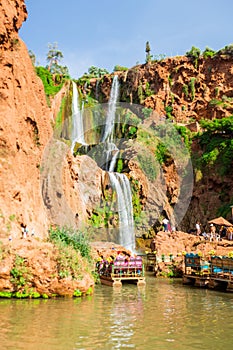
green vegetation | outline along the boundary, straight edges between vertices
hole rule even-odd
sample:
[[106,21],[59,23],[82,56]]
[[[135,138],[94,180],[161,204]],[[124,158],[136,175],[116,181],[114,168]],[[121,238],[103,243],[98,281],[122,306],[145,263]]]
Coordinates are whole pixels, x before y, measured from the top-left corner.
[[62,227],[62,228],[57,227],[55,228],[50,228],[49,235],[49,239],[50,241],[56,243],[54,244],[61,243],[67,247],[71,247],[76,250],[80,252],[81,256],[89,261],[91,261],[91,250],[89,242],[88,236],[82,232],[79,231],[75,231],[74,229],[66,227]]
[[202,166],[214,167],[219,170],[220,175],[225,175],[230,173],[232,169],[233,155],[233,116],[229,116],[231,117],[219,119],[215,119],[211,121],[203,120],[200,123],[201,127],[206,130],[196,135],[198,139],[203,151],[203,153],[199,161]]
[[90,68],[89,66],[88,73],[84,73],[84,75],[89,75],[89,77],[99,78],[107,74],[109,74],[109,73],[106,69],[97,67],[95,66],[91,66]]
[[183,92],[186,98],[188,97],[189,93],[188,85],[184,84],[182,88],[182,92]]
[[[112,206],[110,198],[106,192],[105,194],[105,198],[102,202],[100,206],[96,208],[95,209],[92,213],[92,214],[89,220],[89,225],[90,223],[91,227],[97,228],[102,227],[109,227],[109,224],[110,220],[114,218],[114,213],[112,209]],[[115,197],[114,195],[112,202],[113,202],[117,199]]]
[[128,71],[128,68],[123,66],[117,65],[116,65],[113,70],[114,72],[121,71]]
[[53,96],[60,91],[61,87],[62,87],[65,80],[63,77],[61,82],[58,82],[57,78],[59,77],[60,80],[60,74],[58,77],[56,74],[54,78],[53,74],[46,68],[41,66],[38,67],[36,67],[36,72],[38,76],[39,76],[43,83],[46,96],[48,97]]
[[195,98],[195,78],[191,78],[189,85],[191,94],[191,100],[192,102]]
[[194,64],[194,66],[197,70],[198,64],[198,60],[201,54],[201,50],[200,49],[193,46],[192,46],[191,50],[187,52],[186,53],[185,55],[190,58],[191,58]]
[[140,81],[140,85],[139,83],[137,94],[138,94],[139,104],[143,104],[144,100],[144,96],[143,89],[141,82]]
[[58,47],[57,43],[50,44],[49,42],[48,46],[49,50],[47,54],[47,59],[48,65],[46,68],[53,74],[65,76],[69,76],[68,68],[66,66],[62,66],[59,64],[63,57],[63,53],[59,50],[58,51]]
[[10,280],[16,290],[17,291],[18,291],[30,281],[31,275],[29,270],[26,265],[26,260],[18,255],[15,256],[14,267],[10,270],[11,278]]
[[151,55],[150,50],[151,52],[149,41],[147,41],[146,44],[145,53],[146,51],[146,63],[150,62],[153,56]]
[[170,119],[172,119],[172,115],[173,107],[171,105],[167,105],[165,108],[166,116]]
[[[224,95],[220,98],[222,99],[212,99],[209,103],[209,105],[213,107],[218,106],[219,106],[224,109],[231,108],[233,107],[233,99],[232,97],[228,97],[225,95]],[[216,94],[217,95],[218,93],[218,89]]]
[[158,164],[154,156],[154,155],[147,151],[143,150],[142,152],[137,155],[137,159],[139,163],[140,167],[150,181],[154,181],[155,180],[158,173]]
[[202,54],[204,59],[211,57],[213,57],[215,55],[215,51],[208,47],[206,47]]
[[181,141],[184,142],[185,145],[188,151],[189,150],[190,152],[192,140],[192,134],[191,132],[187,127],[179,125],[175,125],[175,128],[181,137]]
[[147,80],[145,90],[145,96],[148,97],[154,94],[154,92],[155,91],[151,90],[149,82]]
[[34,53],[29,49],[29,55],[34,66],[37,74],[43,82],[45,92],[47,100],[48,106],[50,106],[50,97],[52,97],[58,92],[59,92],[63,85],[66,80],[70,79],[68,68],[65,66],[60,65],[60,62],[63,57],[62,51],[58,50],[57,43],[52,44],[48,44],[49,50],[47,54],[47,60],[48,64],[46,67],[40,66],[36,66],[36,57]]
[[219,50],[216,54],[218,55],[233,56],[233,44],[231,44],[224,47],[224,48]]
[[142,112],[145,120],[146,119],[150,117],[152,112],[153,112],[153,109],[149,108],[144,108],[143,107]]
[[156,158],[161,165],[165,163],[166,163],[167,159],[170,158],[170,154],[166,146],[161,142],[159,142],[157,146],[155,154],[156,154]]

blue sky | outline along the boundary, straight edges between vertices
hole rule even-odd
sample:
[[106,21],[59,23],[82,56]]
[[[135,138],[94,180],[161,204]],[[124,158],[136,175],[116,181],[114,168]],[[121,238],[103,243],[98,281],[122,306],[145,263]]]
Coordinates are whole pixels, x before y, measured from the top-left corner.
[[218,50],[229,44],[233,43],[233,22],[232,18],[233,0],[145,0],[69,0],[25,0],[28,12],[28,18],[20,30],[20,35],[29,49],[35,53],[38,63],[42,65],[46,65],[46,54],[48,50],[48,43],[58,42],[58,48],[63,52],[64,58],[60,64],[68,66],[71,76],[75,78],[79,77],[93,65],[112,71],[115,65],[131,67],[138,63],[145,63],[145,47],[146,41],[150,41],[151,54],[156,55],[163,54],[170,56],[183,55],[194,46],[204,50],[206,46]]

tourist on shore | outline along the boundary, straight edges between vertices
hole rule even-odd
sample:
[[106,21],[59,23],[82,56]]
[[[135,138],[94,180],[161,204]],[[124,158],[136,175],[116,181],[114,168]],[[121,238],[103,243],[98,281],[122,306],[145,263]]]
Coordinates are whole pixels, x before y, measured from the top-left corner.
[[197,221],[196,226],[196,234],[197,236],[201,235],[201,225],[199,221]]
[[154,237],[151,242],[150,244],[150,248],[152,253],[156,251],[157,250],[156,245],[156,238]]
[[220,230],[219,231],[220,237],[222,238],[226,237],[226,234],[227,230],[226,226],[221,226]]
[[226,234],[226,238],[231,241],[233,240],[233,227],[228,227],[227,230]]
[[210,241],[214,240],[215,238],[216,240],[216,228],[211,222],[210,227]]
[[163,229],[166,233],[168,230],[168,226],[169,220],[166,218],[165,217],[162,221],[163,227]]

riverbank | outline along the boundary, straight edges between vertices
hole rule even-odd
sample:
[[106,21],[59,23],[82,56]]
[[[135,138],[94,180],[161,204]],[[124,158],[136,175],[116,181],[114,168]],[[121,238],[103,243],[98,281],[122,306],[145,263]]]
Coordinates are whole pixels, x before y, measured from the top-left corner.
[[[100,255],[105,259],[111,256],[116,256],[118,251],[130,254],[129,250],[119,245],[112,242],[91,242],[91,261],[81,256],[80,252],[70,247],[41,240],[36,237],[28,237],[23,239],[14,239],[10,241],[6,238],[2,238],[0,242],[0,296],[6,297],[33,298],[48,298],[58,296],[82,296],[93,292],[95,283],[93,275],[95,268],[95,263]],[[227,255],[233,251],[233,242],[224,239],[219,242],[210,242],[201,237],[182,232],[158,232],[156,236],[156,253],[159,261],[157,275],[163,276],[172,277],[177,273],[179,276],[183,271],[183,256],[185,252],[198,254],[207,257],[213,254],[218,255]],[[146,239],[137,238],[136,243],[137,253],[142,255],[146,258],[147,253],[151,251],[150,246],[151,239]]]
[[80,253],[72,248],[40,240],[37,238],[29,238],[22,239],[15,239],[11,241],[3,238],[0,243],[0,296],[25,298],[26,297],[36,298],[41,297],[46,298],[58,296],[79,296],[92,293],[94,288],[94,279],[92,273],[94,267],[93,263],[82,257]]

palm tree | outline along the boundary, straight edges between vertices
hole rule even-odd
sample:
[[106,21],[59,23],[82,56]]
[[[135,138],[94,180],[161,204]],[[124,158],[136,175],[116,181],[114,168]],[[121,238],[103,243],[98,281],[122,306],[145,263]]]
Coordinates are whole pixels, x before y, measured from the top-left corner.
[[58,50],[58,46],[56,42],[52,44],[49,43],[48,46],[49,50],[47,54],[47,62],[49,63],[48,68],[51,72],[51,68],[54,66],[58,66],[58,63],[63,57],[62,51]]

